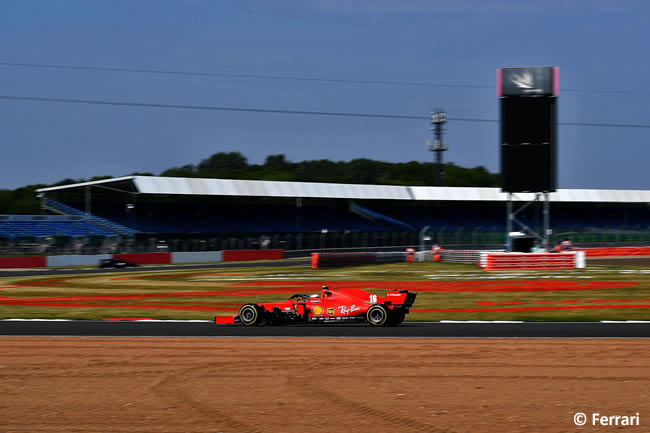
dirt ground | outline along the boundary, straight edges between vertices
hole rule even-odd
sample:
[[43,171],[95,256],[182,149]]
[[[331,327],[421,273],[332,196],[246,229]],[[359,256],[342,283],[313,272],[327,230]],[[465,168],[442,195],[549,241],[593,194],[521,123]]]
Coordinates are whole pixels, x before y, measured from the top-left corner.
[[[592,412],[608,415],[640,415],[640,426],[621,428],[625,431],[646,431],[650,429],[650,340],[590,339],[430,339],[284,338],[34,338],[0,337],[0,432],[281,432],[362,432],[385,433],[420,432],[521,432],[619,431],[620,427],[590,426]],[[590,418],[586,427],[575,427],[573,420],[575,412],[585,412]]]

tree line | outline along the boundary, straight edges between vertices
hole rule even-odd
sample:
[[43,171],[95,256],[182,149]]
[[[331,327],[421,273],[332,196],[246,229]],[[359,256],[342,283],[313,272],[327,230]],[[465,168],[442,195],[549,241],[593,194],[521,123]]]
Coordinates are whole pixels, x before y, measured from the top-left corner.
[[[191,164],[170,168],[159,174],[161,176],[178,177],[239,179],[281,181],[374,184],[420,186],[435,186],[436,163],[428,162],[417,162],[393,163],[362,158],[349,161],[333,161],[325,159],[294,162],[287,160],[285,155],[279,154],[267,156],[263,164],[251,164],[246,157],[239,152],[218,152],[196,164]],[[113,176],[98,176],[90,179],[66,179],[51,185],[30,185],[12,190],[0,189],[0,214],[38,214],[40,205],[35,190],[41,188],[110,178]],[[496,187],[500,185],[499,174],[490,173],[485,167],[464,168],[447,162],[443,167],[444,177],[442,186],[487,187]],[[155,175],[151,173],[132,173],[132,175]]]

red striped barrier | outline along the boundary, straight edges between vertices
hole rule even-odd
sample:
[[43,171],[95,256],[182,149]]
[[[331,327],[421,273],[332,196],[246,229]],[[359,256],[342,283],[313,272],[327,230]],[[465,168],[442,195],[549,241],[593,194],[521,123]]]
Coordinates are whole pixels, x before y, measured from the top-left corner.
[[266,250],[223,250],[223,261],[232,261],[267,260],[276,260],[284,258],[284,251],[280,249],[270,249]]
[[171,253],[124,253],[122,254],[116,254],[112,257],[139,264],[171,264]]
[[24,268],[41,267],[45,267],[47,261],[45,256],[27,256],[23,257],[0,257],[0,268]]

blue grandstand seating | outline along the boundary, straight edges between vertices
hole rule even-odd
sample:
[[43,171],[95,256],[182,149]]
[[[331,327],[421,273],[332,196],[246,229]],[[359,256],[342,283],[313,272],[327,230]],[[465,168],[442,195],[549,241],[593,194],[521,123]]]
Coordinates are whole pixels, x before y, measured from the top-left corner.
[[[251,198],[196,199],[192,198],[182,199],[183,206],[175,205],[175,198],[141,198],[137,205],[137,214],[124,209],[124,200],[94,201],[90,228],[84,220],[73,226],[60,227],[49,222],[49,229],[69,236],[94,234],[105,235],[113,230],[125,233],[149,233],[172,234],[213,233],[274,233],[319,232],[326,230],[333,232],[375,232],[418,231],[427,225],[432,231],[485,232],[503,232],[506,228],[506,211],[503,203],[411,202],[380,200],[361,201],[363,207],[355,208],[343,200],[309,201],[299,209],[293,201],[274,201]],[[551,225],[555,230],[576,231],[609,228],[647,230],[650,221],[648,210],[643,208],[591,205],[551,204]],[[535,205],[517,215],[517,219],[534,228],[539,228],[542,222],[539,213],[539,206]],[[77,202],[75,207],[47,199],[47,205],[72,215],[83,216],[83,202]],[[0,224],[0,236],[7,232],[34,235],[35,227],[4,227]]]
[[[323,211],[304,211],[298,228],[296,215],[278,214],[270,210],[247,213],[215,213],[209,216],[203,215],[183,215],[170,211],[154,215],[137,215],[137,228],[139,232],[160,233],[191,233],[195,232],[220,233],[294,232],[299,231],[313,232],[322,230],[337,231],[351,230],[358,231],[386,231],[395,227],[364,219],[354,214],[327,213]],[[124,215],[114,214],[108,218],[121,224],[127,224],[128,217]]]
[[[91,214],[88,219],[89,222],[93,223],[93,230],[96,231],[95,226],[103,226],[113,230],[111,231],[103,229],[100,230],[111,235],[122,234],[132,236],[136,233],[136,231],[126,226],[114,222]],[[83,211],[51,199],[46,199],[44,202],[45,206],[68,215],[83,216],[87,215]],[[80,229],[83,231],[89,231],[88,227]],[[98,230],[101,227],[97,227]]]
[[84,221],[74,220],[53,220],[45,218],[41,216],[12,216],[12,219],[4,220],[0,221],[0,237],[11,239],[26,237],[56,237],[63,236],[67,237],[82,236],[115,236],[115,233]]
[[351,203],[350,208],[351,211],[360,215],[365,216],[369,218],[378,220],[403,230],[409,231],[414,230],[413,226],[390,216],[377,212],[361,206],[355,203]]
[[[369,220],[353,213],[324,209],[303,209],[299,224],[295,212],[278,212],[272,209],[262,209],[258,212],[242,213],[231,212],[209,215],[182,214],[176,210],[169,209],[165,212],[137,216],[137,227],[139,232],[160,233],[248,233],[319,232],[324,229],[331,231],[396,231],[395,225],[377,220]],[[427,226],[434,230],[470,230],[501,231],[505,230],[505,210],[497,207],[491,208],[474,207],[457,209],[441,207],[433,208],[405,208],[382,209],[382,214],[408,224],[415,231]],[[555,216],[551,212],[551,223],[554,228],[579,227],[583,229],[592,227],[599,228],[622,228],[626,229],[647,227],[648,218],[642,215],[637,218],[630,218],[627,224],[622,224],[622,219],[609,216],[592,217],[588,212],[567,211],[566,215],[560,212]],[[517,218],[531,227],[539,226],[541,222],[537,216],[521,214]],[[111,215],[110,219],[122,224],[127,224],[127,217],[120,215]],[[402,230],[409,231],[405,226]]]
[[28,236],[27,234],[15,227],[10,224],[4,221],[0,221],[0,236],[10,239],[23,236]]

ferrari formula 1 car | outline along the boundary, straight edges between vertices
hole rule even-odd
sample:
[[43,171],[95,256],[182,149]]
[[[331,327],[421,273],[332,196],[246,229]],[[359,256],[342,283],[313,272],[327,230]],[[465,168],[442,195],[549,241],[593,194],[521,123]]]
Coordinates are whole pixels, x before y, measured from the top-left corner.
[[367,322],[374,326],[396,326],[402,322],[415,300],[417,293],[404,290],[388,290],[385,297],[379,296],[361,289],[352,289],[330,290],[327,286],[323,286],[320,294],[294,294],[286,301],[243,305],[237,315],[229,317],[215,317],[216,324],[231,324],[240,323],[246,326],[255,326],[263,323],[267,325],[277,325],[295,323],[338,323],[354,321]]

